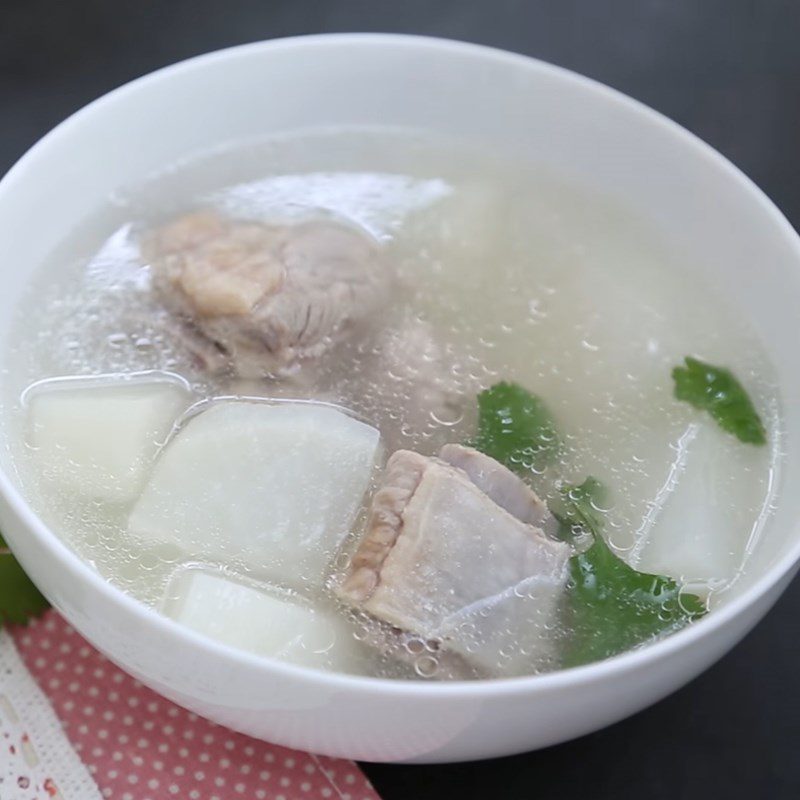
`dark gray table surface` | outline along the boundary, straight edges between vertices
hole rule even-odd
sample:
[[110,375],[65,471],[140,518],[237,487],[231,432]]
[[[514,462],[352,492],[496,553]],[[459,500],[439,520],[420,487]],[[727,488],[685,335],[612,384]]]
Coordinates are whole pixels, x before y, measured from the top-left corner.
[[[163,65],[209,50],[258,39],[306,33],[356,30],[411,32],[470,40],[533,55],[599,79],[658,109],[701,136],[736,163],[772,197],[796,227],[800,226],[800,0],[752,0],[409,0],[193,0],[120,2],[113,0],[0,0],[0,173],[4,172],[34,141],[73,110],[120,84]],[[366,765],[366,770],[385,800],[420,800],[450,798],[638,798],[680,800],[727,798],[797,798],[800,794],[800,705],[798,701],[800,582],[795,582],[763,623],[735,651],[693,683],[658,705],[602,732],[547,750],[493,761],[430,767]]]

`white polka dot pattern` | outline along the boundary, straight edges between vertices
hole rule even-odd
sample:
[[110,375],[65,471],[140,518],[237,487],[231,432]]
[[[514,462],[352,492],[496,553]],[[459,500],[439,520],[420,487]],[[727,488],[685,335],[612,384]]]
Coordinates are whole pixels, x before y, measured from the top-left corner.
[[15,643],[30,672],[48,697],[78,755],[88,767],[104,797],[113,800],[167,800],[173,797],[192,800],[231,800],[239,797],[258,800],[380,800],[355,763],[315,756],[258,741],[222,728],[165,700],[114,666],[89,645],[56,612],[49,612],[44,618],[14,632]]

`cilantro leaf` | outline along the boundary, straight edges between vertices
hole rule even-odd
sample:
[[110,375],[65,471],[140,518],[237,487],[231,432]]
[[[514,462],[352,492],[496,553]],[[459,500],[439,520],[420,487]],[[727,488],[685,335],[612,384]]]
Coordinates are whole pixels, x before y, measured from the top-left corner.
[[601,534],[606,493],[602,483],[589,477],[582,485],[562,488],[563,509],[559,517],[562,523],[591,532],[594,536],[594,543],[584,552],[572,557],[570,561],[570,582],[568,592],[568,616],[572,634],[563,657],[563,666],[575,666],[606,658],[642,643],[660,633],[677,630],[703,615],[706,610],[704,603],[696,596],[682,593],[677,583],[670,578],[637,572],[614,553]]
[[470,443],[473,447],[492,457],[509,468],[518,471],[533,469],[540,471],[554,460],[562,446],[553,417],[542,399],[515,383],[501,382],[478,394],[479,415],[477,437]]
[[685,357],[685,367],[679,366],[673,369],[672,374],[675,384],[675,398],[688,402],[698,409],[707,410],[723,429],[735,435],[741,442],[762,445],[766,443],[766,430],[748,394],[732,373],[727,369],[708,364],[691,357]]
[[561,489],[562,501],[560,509],[557,500],[553,505],[551,511],[559,522],[559,537],[565,540],[570,540],[578,532],[590,533],[597,536],[603,525],[603,518],[601,509],[607,501],[607,492],[605,486],[598,480],[593,477],[587,477],[581,485],[568,485]]
[[[550,504],[559,523],[559,536],[574,543],[588,536],[594,538],[591,547],[570,559],[570,580],[567,592],[565,613],[572,634],[563,654],[563,666],[575,666],[606,658],[644,642],[660,633],[676,630],[706,613],[705,605],[698,597],[682,593],[677,583],[670,578],[637,572],[614,553],[602,536],[606,490],[599,480],[589,477],[580,485],[563,487],[560,503]],[[543,401],[517,384],[502,381],[478,395],[479,417],[478,433],[471,445],[514,470],[541,469],[554,461],[562,446],[553,418]]]
[[5,541],[0,534],[0,627],[6,623],[24,624],[32,616],[40,615],[50,605],[24,572],[9,550]]

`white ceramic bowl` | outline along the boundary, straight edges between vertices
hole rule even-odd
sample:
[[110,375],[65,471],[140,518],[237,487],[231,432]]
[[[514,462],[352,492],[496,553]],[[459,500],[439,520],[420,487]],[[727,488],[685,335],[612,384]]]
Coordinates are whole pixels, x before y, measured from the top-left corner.
[[[758,329],[779,373],[786,428],[783,483],[800,482],[800,374],[795,326],[800,306],[800,240],[780,213],[751,182],[708,146],[653,111],[597,83],[529,58],[456,42],[388,35],[332,35],[271,41],[213,53],[154,73],[105,96],[64,122],[28,152],[0,183],[0,353],[13,308],[30,274],[58,241],[117,188],[190,153],[231,140],[321,124],[397,124],[449,134],[542,163],[634,206],[689,256]],[[731,601],[695,625],[655,645],[593,665],[539,677],[468,683],[395,682],[316,672],[235,651],[179,627],[107,584],[60,541],[27,506],[2,450],[4,472],[0,473],[0,526],[24,566],[51,601],[81,633],[130,673],[174,701],[231,728],[285,745],[333,755],[372,760],[443,761],[495,756],[541,747],[595,730],[637,711],[686,683],[733,646],[770,607],[795,573],[800,555],[799,493],[784,492],[764,540]]]

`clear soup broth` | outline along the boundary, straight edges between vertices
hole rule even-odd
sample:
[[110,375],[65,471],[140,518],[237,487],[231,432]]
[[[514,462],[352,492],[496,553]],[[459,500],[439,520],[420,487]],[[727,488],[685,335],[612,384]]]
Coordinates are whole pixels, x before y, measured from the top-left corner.
[[[547,405],[561,445],[544,465],[536,458],[509,466],[555,511],[565,488],[593,476],[607,486],[607,499],[594,509],[603,517],[602,534],[582,529],[569,541],[573,559],[601,534],[618,557],[638,572],[662,576],[712,609],[740,575],[768,520],[774,494],[780,424],[775,375],[762,347],[745,319],[636,213],[542,168],[410,131],[339,129],[307,132],[232,146],[193,156],[116,194],[41,266],[17,314],[2,396],[5,437],[27,497],[46,522],[107,580],[149,606],[194,625],[184,594],[190,576],[198,597],[228,597],[225,581],[252,591],[239,605],[240,647],[307,663],[259,635],[270,610],[302,630],[309,618],[320,628],[302,644],[319,667],[394,678],[490,677],[548,671],[567,664],[561,656],[576,632],[569,608],[576,572],[568,570],[554,611],[542,627],[548,646],[538,653],[512,626],[531,627],[524,613],[515,615],[495,657],[475,667],[470,654],[483,650],[480,626],[470,622],[470,643],[456,650],[461,668],[449,665],[447,637],[438,639],[341,602],[334,590],[368,524],[370,503],[383,478],[386,457],[399,449],[434,457],[446,443],[475,443],[480,423],[478,396],[501,382],[515,383]],[[107,499],[85,496],[53,474],[31,434],[31,399],[54,377],[124,375],[149,372],[168,373],[188,398],[175,413],[175,425],[153,445],[160,460],[203,410],[228,398],[250,398],[250,404],[303,400],[332,405],[380,432],[381,454],[323,581],[275,577],[233,550],[211,555],[166,541],[146,541],[130,534],[130,520],[137,498]],[[331,220],[367,238],[395,277],[390,301],[357,332],[298,371],[265,378],[207,371],[171,325],[171,312],[152,291],[152,269],[140,246],[144,236],[183,213],[208,209],[226,218],[291,226],[310,219]],[[711,415],[675,397],[672,372],[688,355],[728,369],[745,388],[766,429],[766,445],[746,444],[720,427]],[[229,621],[204,632],[223,637]],[[283,602],[302,612],[296,620],[286,615]],[[347,648],[344,661],[332,653]]]

